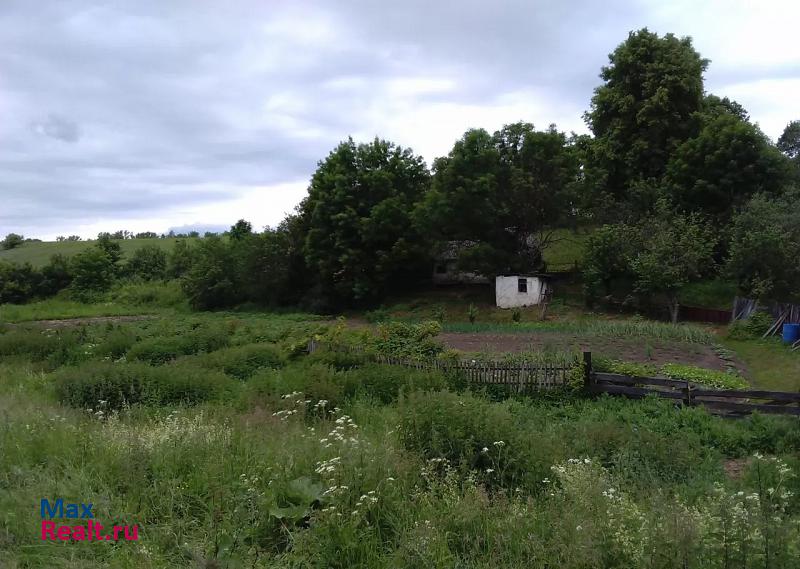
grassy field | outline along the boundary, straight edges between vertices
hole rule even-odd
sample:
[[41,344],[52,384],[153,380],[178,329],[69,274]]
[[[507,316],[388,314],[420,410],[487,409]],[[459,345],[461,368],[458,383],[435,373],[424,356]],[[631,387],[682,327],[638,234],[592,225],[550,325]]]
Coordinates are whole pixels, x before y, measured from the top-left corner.
[[[71,242],[67,241],[61,242],[25,242],[20,246],[10,250],[0,250],[0,260],[4,260],[21,263],[29,263],[35,267],[40,267],[48,263],[51,256],[55,254],[61,254],[69,257],[93,245],[96,241],[90,240]],[[163,239],[155,238],[137,239],[116,240],[115,242],[120,244],[123,256],[128,255],[133,251],[145,245],[155,245],[162,248],[166,251],[171,251],[178,239],[172,238]]]
[[[367,363],[352,356],[322,352],[304,355],[307,338],[334,333],[327,320],[304,314],[215,313],[175,315],[134,322],[106,323],[55,330],[24,326],[0,333],[0,550],[3,569],[46,567],[172,568],[177,567],[497,568],[538,567],[583,568],[630,567],[798,567],[800,540],[800,422],[765,416],[731,422],[657,400],[588,399],[566,392],[543,397],[502,400],[465,389],[460,377]],[[137,539],[61,542],[42,538],[41,499],[92,504],[97,524],[136,527]],[[380,340],[386,349],[408,349],[408,344],[390,336]],[[56,524],[85,524],[85,520],[55,520]]]
[[[36,267],[45,265],[53,254],[61,254],[69,257],[96,243],[92,240],[74,242],[25,242],[20,246],[10,250],[0,250],[0,260],[4,260],[21,263],[27,262]],[[583,258],[583,246],[589,234],[583,231],[576,233],[566,230],[557,230],[556,235],[556,240],[553,244],[545,253],[545,259],[547,263],[562,265],[570,265],[576,262],[580,263]],[[127,255],[136,249],[144,245],[155,245],[170,252],[178,238],[147,238],[145,239],[135,239],[117,240],[122,249],[123,255]]]
[[770,340],[740,340],[724,339],[723,343],[725,347],[735,352],[740,359],[747,367],[749,374],[760,388],[774,390],[796,392],[800,391],[800,353],[792,351],[778,339]]

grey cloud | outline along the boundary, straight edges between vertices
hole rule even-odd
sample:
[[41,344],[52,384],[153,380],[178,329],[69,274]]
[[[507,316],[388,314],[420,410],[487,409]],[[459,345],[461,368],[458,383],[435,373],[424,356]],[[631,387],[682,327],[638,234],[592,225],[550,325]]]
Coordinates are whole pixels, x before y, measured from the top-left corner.
[[31,124],[32,130],[38,134],[50,137],[65,142],[73,142],[77,141],[80,135],[79,129],[77,124],[69,120],[54,114],[49,114],[46,119]]
[[[339,141],[354,133],[382,134],[399,87],[412,78],[452,82],[452,88],[402,94],[411,110],[442,103],[488,107],[521,90],[535,90],[539,114],[567,129],[578,128],[608,53],[634,29],[648,24],[649,10],[635,0],[556,2],[486,1],[436,2],[417,0],[395,3],[354,0],[346,2],[233,0],[222,4],[208,0],[146,0],[37,2],[7,0],[0,5],[0,110],[0,232],[13,230],[32,235],[72,232],[73,227],[105,219],[111,227],[123,226],[118,219],[162,217],[170,212],[237,199],[244,189],[309,179],[316,164]],[[463,116],[463,130],[475,125],[473,117]]]

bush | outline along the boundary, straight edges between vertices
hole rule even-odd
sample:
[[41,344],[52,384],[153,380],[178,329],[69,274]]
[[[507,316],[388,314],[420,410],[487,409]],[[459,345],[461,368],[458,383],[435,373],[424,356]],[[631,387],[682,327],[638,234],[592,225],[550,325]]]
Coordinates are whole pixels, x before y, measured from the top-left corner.
[[342,384],[344,397],[349,399],[361,396],[371,397],[383,404],[389,404],[396,400],[402,392],[442,390],[448,385],[442,373],[409,369],[404,367],[375,364],[367,364],[362,367],[346,371],[337,376],[336,381]]
[[211,237],[201,240],[194,248],[192,262],[182,279],[183,288],[193,307],[200,309],[212,309],[235,305],[243,300],[243,290],[241,280],[241,259],[232,243],[228,243],[217,237]]
[[23,244],[24,240],[24,236],[13,233],[9,233],[0,243],[0,244],[4,250],[9,250],[17,247]]
[[360,367],[367,362],[367,357],[353,352],[336,350],[330,350],[320,349],[309,355],[305,360],[308,364],[317,363],[327,365],[337,370],[346,370]]
[[629,362],[599,357],[593,360],[592,367],[595,371],[633,376],[646,377],[652,377],[658,373],[658,369],[655,365],[643,363]]
[[157,336],[144,339],[132,346],[127,355],[128,360],[140,360],[155,365],[163,364],[182,355],[188,355],[215,351],[228,345],[231,339],[225,331],[203,327],[200,327],[178,336]]
[[99,247],[91,247],[71,257],[70,271],[74,277],[69,288],[77,299],[87,301],[99,293],[109,290],[115,278],[116,270],[112,257]]
[[55,254],[50,257],[49,263],[41,268],[42,280],[40,287],[40,295],[44,297],[52,296],[65,289],[71,284],[72,278],[69,259],[65,256],[61,254]]
[[137,338],[136,334],[128,327],[116,327],[108,332],[102,341],[97,346],[94,351],[95,355],[102,357],[107,357],[113,359],[118,359],[125,355],[136,342]]
[[308,400],[312,406],[323,400],[327,402],[325,407],[329,410],[344,404],[343,390],[341,384],[337,379],[337,372],[331,367],[317,363],[309,365],[296,365],[278,370],[262,370],[258,372],[248,381],[246,391],[250,396],[268,396],[278,400],[282,399],[291,394],[297,393],[302,394],[302,400]]
[[774,318],[769,313],[763,312],[754,312],[746,319],[734,321],[729,328],[728,336],[733,339],[745,339],[760,338],[767,332],[774,322]]
[[433,358],[443,351],[443,345],[433,339],[441,332],[441,325],[437,322],[432,321],[419,324],[410,324],[399,322],[391,322],[380,325],[378,338],[374,342],[374,347],[378,353],[386,356],[422,359]]
[[534,489],[550,474],[550,466],[558,460],[553,443],[543,432],[534,432],[524,429],[514,411],[516,404],[512,402],[497,404],[469,394],[459,395],[448,392],[428,393],[414,392],[401,403],[401,419],[398,431],[405,448],[421,453],[427,459],[444,459],[461,470],[476,470],[489,486],[497,484],[509,489],[519,487]]
[[259,343],[225,348],[206,354],[198,361],[203,368],[220,370],[229,375],[241,380],[248,379],[259,370],[265,368],[275,369],[284,366],[284,359],[277,347],[271,344]]
[[165,366],[156,368],[144,364],[126,363],[91,362],[78,367],[62,369],[55,376],[56,393],[61,402],[79,408],[118,410],[126,406],[141,404],[169,405],[184,404],[193,404],[216,399],[236,386],[232,380],[220,372],[187,366]]
[[40,272],[35,269],[29,264],[19,264],[0,261],[0,304],[7,303],[21,304],[26,302],[38,294],[41,286],[42,276]]
[[145,280],[157,280],[165,278],[167,266],[167,255],[161,247],[154,245],[145,245],[135,250],[132,254],[125,267],[125,270],[128,275]]
[[72,331],[58,331],[34,329],[20,329],[0,334],[0,356],[6,357],[11,356],[26,356],[34,361],[42,361],[60,350],[71,349],[79,344],[79,337]]
[[121,304],[126,305],[149,307],[176,308],[186,304],[186,297],[177,281],[170,281],[166,282],[126,283],[114,289],[109,295],[110,299]]

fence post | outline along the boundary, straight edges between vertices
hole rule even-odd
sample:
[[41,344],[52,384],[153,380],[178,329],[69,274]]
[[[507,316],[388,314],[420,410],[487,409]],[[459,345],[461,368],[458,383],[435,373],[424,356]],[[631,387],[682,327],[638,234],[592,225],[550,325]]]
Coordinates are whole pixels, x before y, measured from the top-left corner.
[[592,360],[592,356],[590,351],[583,351],[584,375],[584,387],[588,390],[591,386],[593,382]]
[[686,382],[686,387],[684,388],[685,396],[685,402],[687,406],[692,406],[694,402],[693,399],[692,388],[688,380]]

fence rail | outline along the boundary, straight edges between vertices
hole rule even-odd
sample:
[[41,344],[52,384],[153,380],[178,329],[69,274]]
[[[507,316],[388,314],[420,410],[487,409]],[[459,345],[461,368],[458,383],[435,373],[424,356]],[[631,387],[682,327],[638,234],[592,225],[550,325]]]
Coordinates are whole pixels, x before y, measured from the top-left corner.
[[526,363],[516,364],[494,361],[451,361],[435,359],[417,359],[393,357],[372,353],[359,346],[332,344],[311,340],[308,345],[309,354],[321,349],[356,354],[376,363],[396,365],[418,370],[455,371],[463,373],[465,379],[470,385],[481,386],[495,385],[507,387],[511,391],[518,393],[528,393],[563,388],[567,384],[569,372],[573,367],[552,363]]

